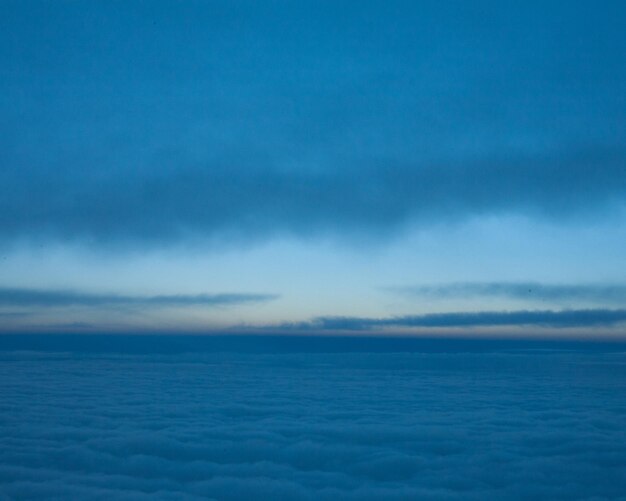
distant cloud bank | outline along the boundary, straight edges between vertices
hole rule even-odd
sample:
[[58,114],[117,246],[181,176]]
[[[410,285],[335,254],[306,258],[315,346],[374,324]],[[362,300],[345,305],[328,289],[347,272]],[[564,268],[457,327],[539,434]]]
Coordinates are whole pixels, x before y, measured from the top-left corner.
[[278,295],[266,294],[227,294],[163,295],[133,295],[101,294],[76,291],[12,288],[0,288],[0,306],[11,307],[54,307],[77,306],[99,307],[114,306],[137,307],[159,307],[198,306],[213,307],[263,302],[276,299]]
[[286,324],[281,327],[288,329],[305,330],[368,330],[398,327],[476,327],[499,326],[536,326],[558,328],[565,328],[607,326],[612,326],[626,321],[626,309],[586,309],[554,311],[550,310],[530,311],[525,310],[515,311],[490,311],[468,312],[436,313],[385,318],[372,318],[341,316],[318,317],[309,322]]
[[571,300],[577,300],[607,303],[626,303],[626,285],[614,284],[575,284],[571,285],[553,284],[547,284],[535,282],[459,282],[457,283],[400,287],[391,287],[387,290],[411,297],[440,299],[453,298],[492,297],[501,297],[514,299],[556,301]]
[[[376,318],[352,316],[321,316],[308,321],[283,323],[272,326],[245,325],[244,329],[252,329],[284,331],[369,331],[399,328],[462,328],[500,326],[533,326],[553,328],[612,327],[626,321],[626,309],[591,308],[583,309],[446,312]],[[31,314],[27,309],[34,308],[34,316],[48,308],[62,308],[76,306],[95,308],[111,308],[140,309],[166,307],[209,307],[235,306],[273,301],[281,297],[276,294],[247,294],[141,295],[102,294],[79,291],[14,288],[0,288],[0,307],[19,310],[0,312],[0,316],[8,320],[26,318]],[[543,286],[535,284],[463,284],[450,286],[438,286],[401,290],[413,294],[456,295],[464,292],[514,296],[532,292],[528,287],[537,287],[539,295],[548,298],[618,298],[625,292],[622,286],[601,287],[573,286]],[[74,328],[80,325],[71,324]],[[45,325],[39,326],[45,330]]]

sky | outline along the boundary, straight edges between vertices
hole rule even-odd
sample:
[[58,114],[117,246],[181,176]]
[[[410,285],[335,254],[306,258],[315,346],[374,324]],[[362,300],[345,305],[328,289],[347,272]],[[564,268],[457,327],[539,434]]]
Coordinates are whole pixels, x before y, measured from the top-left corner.
[[0,20],[0,332],[139,332],[335,334],[405,334],[626,337],[626,54],[625,5],[622,1],[461,2],[447,1],[91,2],[4,0]]

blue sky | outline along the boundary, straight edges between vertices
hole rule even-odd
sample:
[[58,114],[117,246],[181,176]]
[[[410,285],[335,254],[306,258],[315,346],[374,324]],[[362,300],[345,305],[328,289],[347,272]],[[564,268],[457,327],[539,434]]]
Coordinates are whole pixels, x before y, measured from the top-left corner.
[[0,327],[4,331],[222,331],[424,333],[623,336],[626,292],[626,70],[623,2],[502,2],[49,2],[5,1],[0,22]]

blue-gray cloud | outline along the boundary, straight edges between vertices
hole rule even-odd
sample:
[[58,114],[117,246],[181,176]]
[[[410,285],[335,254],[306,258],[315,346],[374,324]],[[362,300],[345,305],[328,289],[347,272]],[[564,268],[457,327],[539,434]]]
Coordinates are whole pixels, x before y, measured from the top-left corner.
[[585,301],[601,303],[626,303],[626,285],[614,284],[575,284],[571,285],[549,284],[534,282],[460,282],[445,284],[412,286],[404,287],[393,287],[386,289],[409,297],[441,299],[450,298],[495,297],[529,300],[554,301]]
[[396,165],[385,162],[328,172],[286,172],[270,167],[229,166],[220,164],[192,167],[175,163],[166,169],[122,174],[66,170],[51,178],[47,169],[21,169],[5,174],[0,192],[0,237],[9,238],[31,235],[42,235],[70,239],[153,241],[176,239],[191,235],[209,237],[229,233],[242,237],[286,232],[301,234],[329,231],[388,231],[412,220],[428,223],[443,219],[461,220],[470,216],[504,211],[534,214],[544,217],[562,218],[616,205],[626,200],[626,152],[597,149],[546,158],[504,159],[469,165]]
[[[626,490],[625,392],[622,384],[626,377],[623,354],[579,350],[568,351],[501,351],[482,353],[295,353],[285,354],[199,353],[153,355],[138,353],[1,352],[0,360],[0,496],[9,499],[195,499],[372,500],[599,499],[618,499]],[[144,339],[143,345],[149,349],[153,339]]]
[[279,297],[272,294],[239,294],[235,293],[213,294],[178,295],[136,295],[102,294],[77,291],[15,288],[5,288],[0,288],[0,307],[63,307],[72,306],[105,307],[117,306],[126,307],[169,307],[192,306],[215,307],[237,305],[269,301]]
[[131,3],[123,9],[103,4],[9,2],[0,23],[0,239],[49,238],[99,242],[163,243],[189,238],[262,238],[276,233],[345,235],[354,232],[382,234],[411,221],[463,220],[476,215],[513,212],[552,218],[571,218],[623,204],[626,196],[626,118],[623,106],[626,40],[620,21],[624,16],[623,2],[608,2],[603,10],[588,2],[566,7],[560,2],[528,2],[514,7],[489,1],[464,5],[458,2],[346,2],[340,10],[334,2],[206,3],[182,5]]
[[626,309],[580,309],[578,310],[496,311],[434,313],[419,315],[412,315],[384,318],[371,318],[343,316],[318,317],[309,322],[286,324],[280,327],[287,329],[308,330],[314,331],[319,330],[368,330],[388,328],[419,327],[427,328],[509,326],[531,326],[561,328],[612,326],[626,321]]

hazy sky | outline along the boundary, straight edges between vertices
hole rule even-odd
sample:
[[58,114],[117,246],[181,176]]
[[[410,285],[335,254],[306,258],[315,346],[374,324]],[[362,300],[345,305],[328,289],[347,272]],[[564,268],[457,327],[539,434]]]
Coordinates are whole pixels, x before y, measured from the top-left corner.
[[623,1],[581,2],[422,1],[38,2],[4,0],[0,17],[0,330],[159,331],[269,330],[291,332],[415,332],[575,334],[624,336],[626,315],[626,5]]

